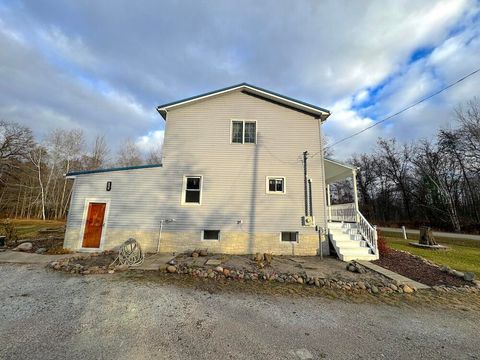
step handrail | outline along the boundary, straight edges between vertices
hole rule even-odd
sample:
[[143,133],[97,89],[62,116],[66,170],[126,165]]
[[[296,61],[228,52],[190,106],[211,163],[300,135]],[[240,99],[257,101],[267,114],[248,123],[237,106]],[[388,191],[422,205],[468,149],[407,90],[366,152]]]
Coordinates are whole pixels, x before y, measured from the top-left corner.
[[378,236],[376,226],[372,226],[360,212],[360,211],[356,210],[358,222],[358,230],[372,250],[376,255],[378,252],[378,246],[377,248]]

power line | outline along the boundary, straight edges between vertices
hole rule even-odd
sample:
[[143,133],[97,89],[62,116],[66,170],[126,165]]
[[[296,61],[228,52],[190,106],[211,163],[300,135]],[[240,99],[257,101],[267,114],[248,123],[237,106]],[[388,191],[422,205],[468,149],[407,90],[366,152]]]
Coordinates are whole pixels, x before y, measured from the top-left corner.
[[339,144],[364,132],[392,118],[399,115],[404,112],[424,102],[441,93],[463,81],[479,72],[480,72],[480,67],[474,71],[452,83],[438,91],[426,97],[403,109],[361,130],[335,142],[324,149],[330,148]]

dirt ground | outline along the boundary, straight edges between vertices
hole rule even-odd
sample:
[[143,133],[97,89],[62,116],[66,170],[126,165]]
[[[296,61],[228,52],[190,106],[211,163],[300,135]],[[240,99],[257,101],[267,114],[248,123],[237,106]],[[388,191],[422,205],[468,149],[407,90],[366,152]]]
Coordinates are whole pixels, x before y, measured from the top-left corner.
[[380,259],[373,262],[378,265],[398,273],[411,279],[430,286],[438,286],[442,285],[459,287],[472,284],[456,276],[454,276],[442,271],[437,267],[427,263],[405,252],[395,250],[391,249],[387,254],[383,255]]

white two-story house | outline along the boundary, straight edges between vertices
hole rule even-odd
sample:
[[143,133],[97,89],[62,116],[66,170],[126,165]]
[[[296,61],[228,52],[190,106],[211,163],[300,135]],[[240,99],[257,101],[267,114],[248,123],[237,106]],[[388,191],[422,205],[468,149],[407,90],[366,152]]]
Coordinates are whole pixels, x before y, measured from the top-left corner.
[[66,175],[74,181],[64,246],[75,251],[99,251],[112,248],[131,238],[135,238],[146,252],[161,252],[178,253],[189,250],[206,249],[212,252],[233,254],[272,253],[276,255],[308,255],[327,254],[334,248],[341,259],[376,258],[376,232],[360,214],[355,190],[355,203],[330,206],[329,184],[347,177],[355,177],[355,168],[323,158],[322,124],[330,114],[328,110],[244,83],[227,88],[160,106],[156,109],[166,122],[162,164],[72,172]]

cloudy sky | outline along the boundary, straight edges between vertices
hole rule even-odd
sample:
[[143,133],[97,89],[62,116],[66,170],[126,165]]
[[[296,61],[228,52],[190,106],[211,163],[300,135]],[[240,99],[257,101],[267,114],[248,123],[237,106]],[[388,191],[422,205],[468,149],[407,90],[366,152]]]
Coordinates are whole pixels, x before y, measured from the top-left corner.
[[[365,127],[435,91],[480,67],[480,2],[471,0],[414,1],[197,1],[116,0],[88,1],[14,1],[0,0],[0,119],[20,122],[32,128],[39,140],[53,128],[83,128],[88,138],[105,133],[113,149],[129,137],[145,149],[163,140],[163,120],[155,111],[156,105],[242,82],[247,82],[330,109],[333,113],[325,125],[326,136],[333,142]],[[346,159],[352,152],[368,151],[378,136],[394,136],[403,141],[432,135],[436,129],[451,122],[453,108],[461,102],[480,94],[480,73],[446,92],[386,123],[334,148],[337,157]]]

